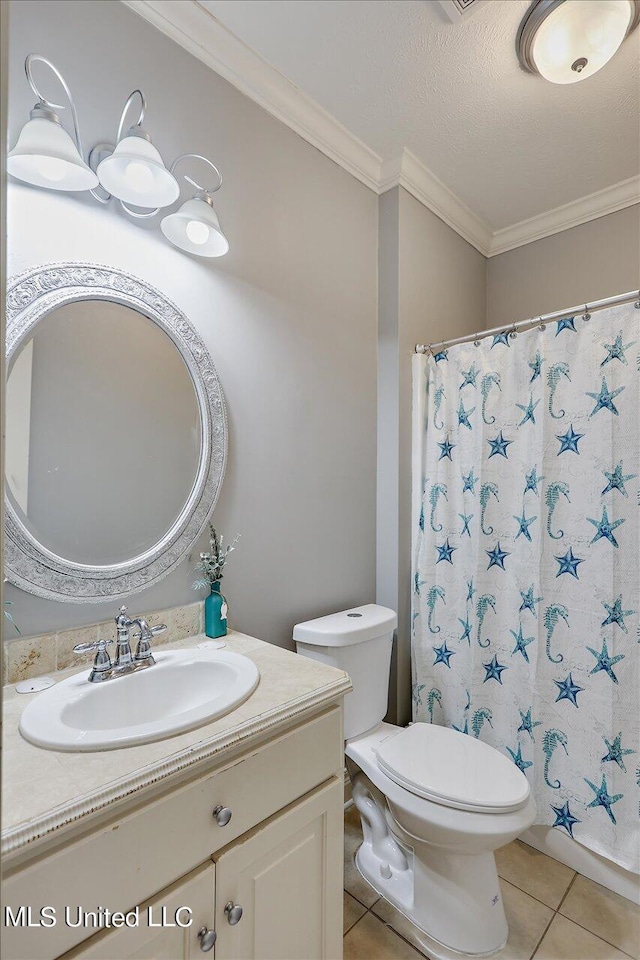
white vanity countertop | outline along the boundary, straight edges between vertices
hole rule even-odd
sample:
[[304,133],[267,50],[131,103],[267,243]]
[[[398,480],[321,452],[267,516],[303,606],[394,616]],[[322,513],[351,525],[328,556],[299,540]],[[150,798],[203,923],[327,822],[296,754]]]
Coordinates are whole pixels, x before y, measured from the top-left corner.
[[[260,682],[254,693],[239,707],[220,719],[185,733],[160,741],[121,749],[87,753],[54,752],[36,747],[23,739],[18,728],[20,714],[35,695],[18,695],[13,686],[4,687],[3,728],[3,755],[2,854],[17,851],[46,834],[96,812],[143,789],[204,760],[223,761],[224,755],[262,736],[272,728],[333,700],[352,689],[347,673],[231,630],[226,638],[228,650],[245,655],[260,669]],[[167,650],[194,646],[207,639],[202,635],[161,647]],[[89,664],[81,671],[75,668],[54,675],[58,679],[89,670]]]

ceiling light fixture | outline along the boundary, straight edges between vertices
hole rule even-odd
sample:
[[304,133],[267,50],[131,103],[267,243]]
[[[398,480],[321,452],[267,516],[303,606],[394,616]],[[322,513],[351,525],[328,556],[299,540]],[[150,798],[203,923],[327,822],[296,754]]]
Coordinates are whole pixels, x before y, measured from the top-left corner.
[[[168,169],[143,126],[146,109],[145,97],[140,89],[134,90],[125,103],[119,122],[115,143],[97,143],[89,153],[88,164],[84,160],[76,108],[68,85],[56,67],[42,55],[30,54],[24,63],[27,79],[38,100],[7,159],[7,170],[13,177],[35,186],[62,191],[89,191],[95,199],[106,205],[115,197],[126,214],[137,219],[149,219],[180,198],[180,186],[174,175],[177,165],[188,159],[204,162],[216,173],[217,183],[211,187],[202,187],[188,176],[183,177],[197,192],[173,213],[163,218],[160,225],[163,234],[172,244],[189,253],[205,257],[218,257],[227,253],[229,246],[213,207],[211,196],[222,186],[222,178],[216,166],[203,155],[185,154],[177,158]],[[61,84],[68,99],[73,123],[73,139],[62,126],[56,111],[64,108],[45,99],[38,90],[32,76],[33,62],[41,62],[50,68]],[[138,119],[124,134],[127,114],[137,98],[140,102]]]
[[625,38],[634,30],[640,20],[640,0],[536,0],[527,13],[519,28],[516,45],[519,60],[524,68],[556,84],[571,84],[593,75],[612,59]]

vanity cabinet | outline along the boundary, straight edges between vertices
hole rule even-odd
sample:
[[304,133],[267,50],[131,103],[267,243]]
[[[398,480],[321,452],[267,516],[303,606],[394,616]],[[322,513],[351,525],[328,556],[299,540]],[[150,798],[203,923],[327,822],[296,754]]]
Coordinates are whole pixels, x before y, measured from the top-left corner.
[[[267,741],[206,772],[165,783],[128,813],[115,814],[91,830],[70,827],[71,835],[58,840],[55,848],[12,870],[3,883],[3,903],[14,910],[29,904],[35,917],[44,905],[54,906],[59,921],[54,928],[3,927],[3,956],[8,960],[177,960],[207,955],[218,960],[338,960],[342,949],[343,750],[341,704],[335,704],[278,735],[278,726]],[[125,912],[137,909],[137,926],[102,929],[69,927],[64,921],[65,907],[95,911],[100,907]],[[174,923],[180,907],[192,909],[191,926],[155,926],[164,916],[167,924]],[[216,943],[206,952],[197,932],[203,927],[216,932]],[[243,907],[240,921],[231,924],[226,904]],[[231,811],[231,819],[218,815],[221,807]],[[177,917],[184,922],[188,917],[185,911]]]
[[[336,843],[336,838],[342,835],[343,789],[337,778],[261,828],[251,832],[216,857],[216,895],[215,926],[217,937],[215,948],[215,960],[312,960],[319,958],[334,960],[342,955],[342,843]],[[234,926],[228,922],[224,907],[229,901],[242,906],[242,917]]]
[[[101,932],[63,956],[62,960],[175,960],[193,960],[208,953],[212,960],[336,960],[341,954],[341,885],[333,882],[341,870],[341,850],[334,841],[341,825],[343,793],[341,784],[336,778],[215,855],[213,861],[197,869],[138,908],[139,926]],[[190,926],[154,926],[164,921],[171,924],[188,920],[183,908],[188,905],[192,913]],[[210,950],[203,950],[212,939],[210,931],[215,929],[216,939]],[[202,941],[197,934],[203,927],[208,931]]]
[[[210,862],[186,876],[138,908],[139,922],[137,926],[114,929],[96,934],[80,946],[65,954],[62,960],[148,960],[187,960],[206,955],[201,952],[198,931],[210,924],[214,909],[215,865]],[[174,924],[176,916],[182,921],[182,909],[186,904],[192,912],[192,924],[188,927],[161,925],[163,916]],[[208,955],[214,957],[213,951]]]

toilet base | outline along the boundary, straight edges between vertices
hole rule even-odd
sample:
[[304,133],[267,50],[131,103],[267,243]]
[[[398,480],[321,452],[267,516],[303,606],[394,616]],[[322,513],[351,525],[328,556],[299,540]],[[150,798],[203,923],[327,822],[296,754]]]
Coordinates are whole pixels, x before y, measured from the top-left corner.
[[[364,841],[356,853],[355,864],[360,874],[376,892],[398,910],[414,927],[413,937],[433,960],[459,960],[464,957],[482,958],[491,956],[506,946],[508,930],[503,940],[487,952],[471,953],[455,950],[430,935],[417,921],[412,909],[414,893],[413,853],[404,847],[409,863],[407,870],[397,869],[385,863],[373,852],[371,844]],[[498,931],[501,925],[498,917]]]
[[493,851],[465,854],[417,838],[403,829],[392,814],[387,799],[362,771],[353,769],[352,796],[361,818],[364,839],[356,854],[356,866],[368,883],[416,926],[423,936],[425,949],[438,960],[449,960],[456,957],[489,956],[504,947],[509,936]]

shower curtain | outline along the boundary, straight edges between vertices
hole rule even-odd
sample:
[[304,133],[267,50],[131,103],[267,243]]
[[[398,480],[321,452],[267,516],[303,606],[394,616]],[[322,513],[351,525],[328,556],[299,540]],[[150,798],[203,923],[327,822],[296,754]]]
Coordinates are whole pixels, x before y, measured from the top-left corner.
[[578,316],[535,327],[517,335],[506,333],[413,359],[413,506],[412,663],[414,719],[446,725],[489,743],[510,758],[527,777],[537,806],[537,823],[547,824],[628,869],[640,870],[639,618],[640,380],[640,310],[631,303],[595,313],[589,321]]

